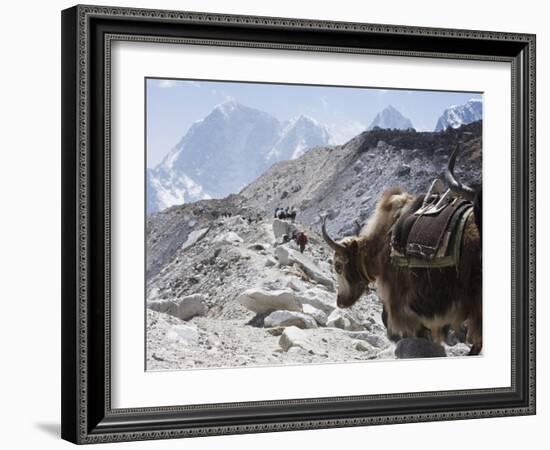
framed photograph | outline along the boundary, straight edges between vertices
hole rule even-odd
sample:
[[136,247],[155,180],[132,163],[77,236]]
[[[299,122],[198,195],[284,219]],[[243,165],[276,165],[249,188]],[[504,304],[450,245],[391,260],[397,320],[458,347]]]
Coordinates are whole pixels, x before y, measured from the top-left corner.
[[77,6],[62,11],[62,437],[77,444],[535,414],[535,35],[523,34],[90,6]]

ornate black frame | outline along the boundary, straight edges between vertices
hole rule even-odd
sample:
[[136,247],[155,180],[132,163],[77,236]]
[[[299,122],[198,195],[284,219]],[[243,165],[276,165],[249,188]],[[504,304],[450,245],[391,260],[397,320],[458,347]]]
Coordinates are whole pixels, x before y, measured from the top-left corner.
[[[522,34],[244,16],[90,6],[76,6],[62,12],[62,438],[77,443],[89,443],[319,428],[535,414],[535,35]],[[410,394],[340,397],[123,410],[111,409],[110,394],[110,86],[110,43],[114,40],[131,40],[303,50],[500,61],[510,62],[512,69],[512,313],[512,386],[504,388]]]

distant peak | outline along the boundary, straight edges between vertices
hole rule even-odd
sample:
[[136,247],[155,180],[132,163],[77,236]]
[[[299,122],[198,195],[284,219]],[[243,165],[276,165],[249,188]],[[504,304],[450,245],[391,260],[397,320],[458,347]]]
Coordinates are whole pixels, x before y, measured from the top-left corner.
[[376,127],[386,129],[402,129],[413,128],[412,122],[399,111],[392,105],[387,105],[384,109],[379,112],[371,123],[368,129],[372,129]]
[[236,100],[231,98],[226,100],[220,104],[215,107],[214,109],[225,113],[230,112],[242,106]]
[[302,114],[299,116],[294,120],[293,119],[293,123],[301,123],[299,122],[306,123],[310,123],[316,125],[318,125],[318,122],[314,119],[309,116],[305,115],[306,114]]

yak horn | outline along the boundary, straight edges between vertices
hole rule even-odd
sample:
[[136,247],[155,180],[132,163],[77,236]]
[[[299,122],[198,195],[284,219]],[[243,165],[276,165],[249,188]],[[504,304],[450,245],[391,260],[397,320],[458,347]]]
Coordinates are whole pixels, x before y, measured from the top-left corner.
[[323,219],[322,228],[322,235],[327,244],[335,251],[341,251],[346,250],[344,246],[334,241],[328,234],[326,230],[326,215]]
[[466,200],[473,201],[476,193],[474,189],[457,181],[454,175],[454,168],[459,149],[460,147],[458,142],[455,149],[452,153],[449,160],[447,168],[444,175],[446,181],[449,187],[452,191],[466,199]]

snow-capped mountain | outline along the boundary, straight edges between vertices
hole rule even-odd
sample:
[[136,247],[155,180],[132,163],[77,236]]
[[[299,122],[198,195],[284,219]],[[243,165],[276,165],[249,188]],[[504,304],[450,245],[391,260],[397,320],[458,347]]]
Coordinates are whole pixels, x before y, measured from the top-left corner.
[[217,106],[208,116],[192,125],[180,141],[154,169],[148,170],[147,177],[147,210],[149,214],[171,206],[211,198],[222,198],[232,193],[238,192],[276,162],[298,157],[311,147],[329,144],[330,137],[326,129],[312,119],[302,116],[292,121],[282,123],[268,113],[242,105],[234,101],[230,101]]
[[444,110],[443,114],[439,118],[435,127],[435,132],[446,130],[448,127],[457,128],[462,125],[471,123],[482,119],[482,101],[478,99],[472,99],[461,105],[454,105]]
[[413,128],[413,123],[392,106],[390,105],[378,113],[368,128],[369,131],[376,127],[384,129],[406,129]]
[[331,140],[329,133],[326,128],[313,119],[306,116],[302,115],[294,120],[289,122],[281,131],[280,138],[275,144],[268,154],[267,157],[269,161],[278,161],[298,158],[302,155],[309,149],[316,146],[327,145]]

